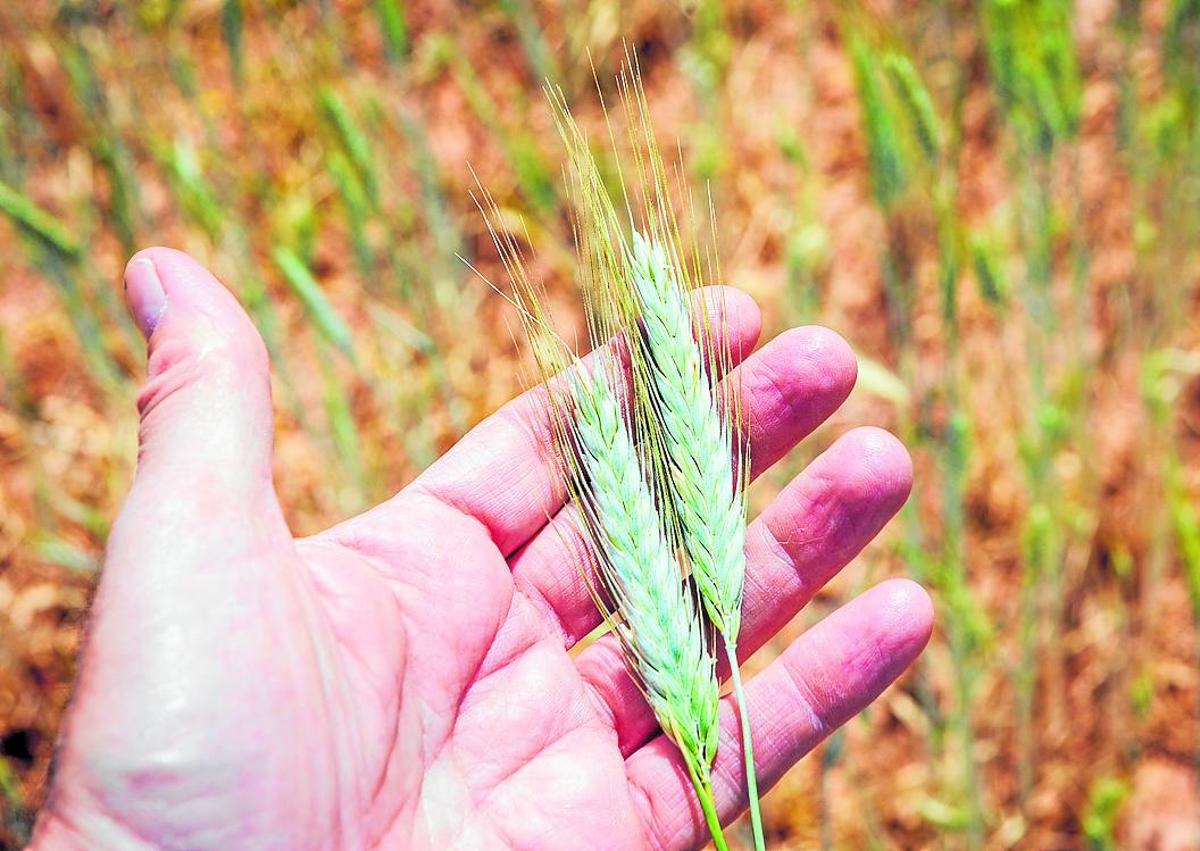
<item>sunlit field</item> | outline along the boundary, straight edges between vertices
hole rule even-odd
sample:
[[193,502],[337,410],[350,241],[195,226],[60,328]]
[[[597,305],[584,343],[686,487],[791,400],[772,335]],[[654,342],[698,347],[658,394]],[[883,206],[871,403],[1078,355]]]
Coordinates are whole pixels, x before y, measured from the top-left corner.
[[[625,50],[637,56],[661,146],[682,162],[694,196],[712,199],[722,279],[752,293],[765,311],[764,339],[796,324],[822,323],[844,335],[860,355],[859,382],[847,406],[750,490],[752,514],[837,436],[856,424],[884,425],[903,439],[917,462],[914,496],[883,534],[747,665],[751,676],[810,624],[880,578],[908,574],[932,590],[939,620],[931,647],[898,684],[790,772],[762,802],[770,848],[1200,849],[1200,2],[1193,0],[983,0],[979,2],[549,2],[150,0],[130,2],[24,0],[0,9],[0,847],[21,847],[39,804],[109,526],[132,477],[144,345],[121,300],[121,268],[136,248],[161,243],[193,252],[239,296],[266,339],[274,369],[277,486],[293,531],[309,534],[387,497],[524,385],[534,371],[509,307],[469,267],[502,284],[504,273],[471,193],[476,176],[494,197],[560,319],[581,322],[564,157],[542,83],[558,83],[581,123],[599,135]],[[750,847],[742,824],[730,831],[731,846]]]

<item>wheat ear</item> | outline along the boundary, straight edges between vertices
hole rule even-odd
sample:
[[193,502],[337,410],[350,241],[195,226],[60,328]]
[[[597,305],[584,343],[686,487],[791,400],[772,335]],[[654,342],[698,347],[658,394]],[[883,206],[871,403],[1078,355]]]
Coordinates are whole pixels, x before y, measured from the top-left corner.
[[597,574],[609,599],[597,594],[597,600],[622,645],[628,665],[664,731],[681,752],[717,848],[725,847],[713,799],[710,768],[716,751],[718,691],[714,658],[709,651],[694,595],[682,581],[681,571],[657,509],[655,495],[642,477],[646,462],[640,458],[614,390],[613,367],[582,369],[573,383],[574,418],[571,426],[575,461],[568,464],[576,498],[596,557]]
[[[514,238],[500,227],[496,205],[481,187],[485,221],[512,284],[511,297],[548,388],[546,410],[552,428],[556,451],[568,492],[579,511],[583,533],[595,567],[595,584],[583,564],[581,569],[598,607],[619,641],[628,670],[654,712],[663,732],[679,748],[717,850],[727,851],[715,805],[710,774],[718,739],[719,687],[695,591],[683,582],[673,527],[659,515],[658,505],[670,505],[670,496],[662,491],[654,421],[636,401],[638,394],[628,383],[610,321],[589,302],[587,313],[591,338],[609,343],[582,361],[554,333],[539,289],[532,284]],[[589,292],[599,274],[593,234],[580,234],[580,273]]]
[[[723,641],[740,719],[750,812],[756,848],[764,849],[750,726],[739,669],[737,648],[745,570],[745,478],[748,472],[747,456],[734,430],[737,420],[721,411],[719,390],[709,367],[720,360],[709,329],[701,328],[697,342],[686,279],[678,261],[661,245],[634,232],[629,260],[642,323],[640,342],[646,354],[634,362],[649,370],[651,407],[663,437],[670,471],[675,516],[681,530],[692,572],[706,610]],[[725,398],[727,412],[737,411],[737,399]]]

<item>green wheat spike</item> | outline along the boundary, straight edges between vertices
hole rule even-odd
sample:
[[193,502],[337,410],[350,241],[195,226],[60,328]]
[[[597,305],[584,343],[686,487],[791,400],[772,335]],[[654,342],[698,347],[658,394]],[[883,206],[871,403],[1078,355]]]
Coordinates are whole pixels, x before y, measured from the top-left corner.
[[882,208],[889,208],[906,183],[904,162],[893,117],[886,104],[871,52],[861,37],[856,35],[851,38],[850,50],[868,156],[868,170],[874,195]]
[[1016,14],[1016,4],[1002,0],[986,0],[981,5],[981,20],[984,42],[993,84],[1003,108],[1008,111],[1016,101],[1017,79],[1017,53],[1014,21]]
[[398,63],[407,57],[410,47],[408,22],[405,15],[404,0],[373,0],[372,4],[384,41],[389,60]]
[[[646,340],[646,365],[652,372],[654,408],[666,439],[677,514],[684,531],[693,572],[712,622],[723,636],[737,637],[740,627],[740,608],[745,564],[744,553],[745,504],[731,471],[732,445],[728,422],[723,422],[713,391],[715,386],[701,348],[694,338],[691,311],[684,288],[664,248],[634,232],[629,260]],[[728,489],[719,485],[728,480]]]
[[894,89],[904,106],[919,146],[929,164],[935,164],[941,155],[941,135],[940,124],[932,98],[911,61],[907,57],[894,52],[884,54],[883,66]]
[[224,227],[226,214],[225,209],[205,178],[195,146],[185,135],[179,135],[173,145],[159,154],[159,158],[164,161],[169,171],[178,197],[185,211],[191,219],[203,229],[210,239],[217,240]]
[[232,75],[235,81],[240,83],[243,76],[243,49],[244,15],[243,0],[223,0],[221,10],[221,31],[230,59]]
[[958,307],[958,281],[962,263],[959,229],[951,218],[947,216],[938,225],[939,293],[942,319],[946,322],[948,328],[954,330],[956,326]]
[[987,302],[993,305],[1002,305],[1006,300],[1009,290],[1009,286],[999,260],[995,252],[986,240],[976,235],[970,239],[970,253],[972,268],[981,294]]
[[367,137],[338,94],[328,87],[321,87],[318,92],[318,102],[322,112],[333,128],[339,142],[355,169],[373,205],[377,205],[379,200],[374,155]]
[[374,267],[374,255],[366,236],[366,223],[369,216],[370,202],[357,176],[348,160],[339,149],[328,154],[327,161],[329,172],[338,188],[338,193],[345,211],[356,261],[361,274],[368,275]]

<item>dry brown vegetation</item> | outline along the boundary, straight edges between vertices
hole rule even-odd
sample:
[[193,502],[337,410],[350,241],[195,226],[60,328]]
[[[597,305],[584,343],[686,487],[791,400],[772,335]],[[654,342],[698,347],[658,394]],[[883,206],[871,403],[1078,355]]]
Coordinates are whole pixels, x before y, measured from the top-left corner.
[[[107,530],[132,475],[142,346],[120,305],[119,272],[133,248],[159,242],[192,251],[238,293],[266,335],[276,371],[277,485],[294,531],[312,532],[389,494],[520,387],[523,364],[501,305],[455,255],[501,278],[470,191],[470,163],[510,217],[524,216],[534,243],[534,269],[569,316],[572,252],[553,121],[538,88],[546,75],[560,81],[585,124],[599,120],[589,52],[605,87],[627,41],[639,56],[654,117],[665,143],[678,143],[696,186],[712,186],[723,275],[761,301],[770,334],[797,322],[821,321],[842,333],[866,359],[855,395],[839,415],[751,492],[757,506],[848,425],[876,422],[900,432],[917,459],[917,492],[902,517],[749,666],[759,668],[787,639],[871,581],[903,571],[929,584],[940,610],[933,646],[897,687],[789,774],[763,803],[774,848],[1200,848],[1200,635],[1200,4],[1194,0],[805,3],[483,2],[148,0],[136,3],[27,1],[0,8],[0,527],[0,844],[19,845],[40,799]],[[906,57],[931,99],[927,116],[894,66]],[[937,126],[936,143],[922,145],[922,120]]]

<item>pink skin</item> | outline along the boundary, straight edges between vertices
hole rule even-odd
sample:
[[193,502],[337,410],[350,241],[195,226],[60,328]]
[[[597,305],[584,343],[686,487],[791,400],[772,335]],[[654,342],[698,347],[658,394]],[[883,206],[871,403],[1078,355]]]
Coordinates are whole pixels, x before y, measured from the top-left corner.
[[[680,762],[624,673],[612,642],[603,639],[574,658],[567,651],[598,622],[574,559],[569,510],[546,522],[564,501],[536,397],[526,393],[486,420],[411,485],[378,507],[311,538],[292,538],[271,485],[272,420],[267,358],[260,338],[232,296],[194,260],[157,247],[140,253],[126,270],[127,301],[149,340],[149,382],[140,397],[141,447],[134,485],[114,528],[48,801],[39,817],[33,848],[54,848],[693,848],[705,842],[706,830]],[[785,489],[749,530],[743,653],[761,645],[878,532],[908,496],[912,472],[905,449],[883,431],[862,428],[845,435]],[[802,636],[747,685],[760,784],[764,789],[839,724],[866,705],[916,657],[931,634],[932,612],[927,594],[907,580],[890,580],[865,593]],[[799,328],[781,335],[739,365],[756,473],[778,459],[843,401],[855,381],[854,357],[842,339],[822,328]],[[729,822],[745,807],[735,713],[725,704],[714,780],[719,812]],[[734,350],[749,353],[759,333],[758,311],[748,298],[728,289],[722,296]]]

